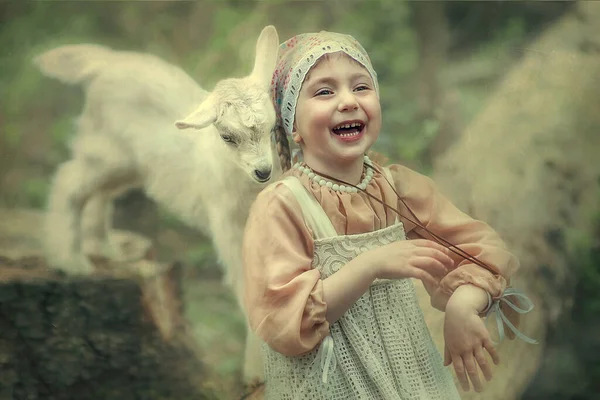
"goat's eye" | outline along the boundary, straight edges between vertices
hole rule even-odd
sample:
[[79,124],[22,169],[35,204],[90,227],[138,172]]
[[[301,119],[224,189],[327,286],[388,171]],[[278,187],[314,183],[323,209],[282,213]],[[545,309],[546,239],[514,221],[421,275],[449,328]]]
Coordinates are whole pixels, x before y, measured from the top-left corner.
[[237,144],[236,140],[230,135],[221,135],[222,139],[227,143],[234,145]]

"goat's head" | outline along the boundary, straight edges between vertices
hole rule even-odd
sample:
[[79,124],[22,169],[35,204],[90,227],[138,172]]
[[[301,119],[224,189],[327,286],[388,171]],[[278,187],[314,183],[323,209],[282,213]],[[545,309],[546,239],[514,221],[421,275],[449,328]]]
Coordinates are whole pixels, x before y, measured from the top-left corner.
[[254,69],[248,77],[226,79],[217,83],[214,89],[195,111],[183,120],[175,123],[179,129],[193,128],[202,129],[212,124],[219,133],[222,145],[228,147],[233,162],[240,166],[251,178],[260,183],[267,183],[272,177],[275,160],[271,138],[276,119],[274,107],[269,93],[271,81],[276,64],[279,41],[276,29],[272,26],[267,26],[262,31],[257,41]]

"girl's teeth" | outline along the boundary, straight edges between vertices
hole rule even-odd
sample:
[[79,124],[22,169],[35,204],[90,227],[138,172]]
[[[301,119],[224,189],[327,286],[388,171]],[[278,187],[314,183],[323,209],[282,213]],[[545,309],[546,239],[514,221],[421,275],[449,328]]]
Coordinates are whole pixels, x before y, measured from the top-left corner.
[[341,125],[335,128],[335,129],[348,128],[357,127],[361,125],[358,123],[350,123],[352,124],[347,124]]

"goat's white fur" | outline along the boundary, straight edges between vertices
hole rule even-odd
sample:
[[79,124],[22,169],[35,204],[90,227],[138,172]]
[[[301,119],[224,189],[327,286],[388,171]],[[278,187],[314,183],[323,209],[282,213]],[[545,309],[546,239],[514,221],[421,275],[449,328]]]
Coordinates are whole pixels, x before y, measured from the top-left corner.
[[[94,270],[86,255],[98,254],[114,258],[120,256],[108,242],[112,197],[130,188],[141,187],[152,198],[178,216],[183,221],[211,236],[225,270],[225,282],[232,287],[239,302],[243,293],[241,248],[244,228],[251,203],[262,188],[282,172],[271,139],[271,132],[275,122],[275,112],[268,92],[278,53],[278,36],[274,27],[268,26],[261,33],[256,45],[255,65],[251,74],[243,78],[230,78],[218,82],[212,92],[206,92],[182,70],[152,55],[118,51],[95,45],[73,45],[56,48],[36,57],[35,63],[44,74],[70,84],[86,85],[86,100],[72,144],[72,158],[59,166],[51,188],[45,226],[45,245],[50,265],[69,274],[86,274]],[[263,377],[259,341],[248,333],[243,375],[246,383]],[[231,136],[238,144],[226,143],[222,136]],[[270,173],[270,178],[260,183],[261,173],[263,178]],[[188,132],[178,130],[194,128]]]

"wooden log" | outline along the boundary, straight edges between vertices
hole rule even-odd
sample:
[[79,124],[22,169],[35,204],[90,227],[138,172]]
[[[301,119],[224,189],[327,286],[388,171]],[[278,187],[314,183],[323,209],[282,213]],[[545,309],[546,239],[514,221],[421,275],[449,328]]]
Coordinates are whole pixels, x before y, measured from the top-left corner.
[[[215,399],[210,369],[202,363],[200,352],[185,320],[181,290],[181,266],[160,264],[150,259],[141,259],[125,264],[116,264],[107,260],[94,259],[98,271],[86,277],[67,277],[47,268],[44,258],[35,256],[0,257],[0,400],[45,399]],[[18,230],[20,237],[27,230],[26,225],[14,224],[19,218],[12,218],[12,237]],[[21,212],[23,221],[36,216]],[[4,245],[10,235],[0,229],[4,236]],[[120,234],[129,241],[136,241],[125,234]],[[26,248],[20,248],[21,253],[27,253]]]

